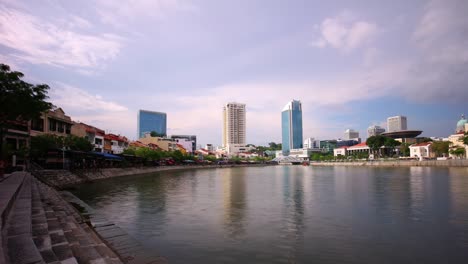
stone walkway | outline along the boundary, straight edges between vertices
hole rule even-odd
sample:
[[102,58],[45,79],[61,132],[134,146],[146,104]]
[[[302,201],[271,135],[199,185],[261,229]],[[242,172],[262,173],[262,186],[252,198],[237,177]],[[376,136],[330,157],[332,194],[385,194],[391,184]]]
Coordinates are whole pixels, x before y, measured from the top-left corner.
[[0,263],[26,264],[37,263],[71,264],[75,263],[96,264],[105,264],[122,263],[118,256],[102,241],[70,204],[63,200],[56,190],[41,183],[27,173],[16,173],[9,176],[14,178],[4,180],[0,185],[0,208],[2,215],[2,230],[0,257]]

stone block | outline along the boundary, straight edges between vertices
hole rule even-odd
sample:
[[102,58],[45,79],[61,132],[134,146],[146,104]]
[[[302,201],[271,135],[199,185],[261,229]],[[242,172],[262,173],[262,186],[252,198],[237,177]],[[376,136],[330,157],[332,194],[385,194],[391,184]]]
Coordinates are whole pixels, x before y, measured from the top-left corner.
[[51,233],[50,236],[52,245],[59,244],[64,242],[68,242],[67,241],[64,235],[63,235],[56,233]]
[[7,250],[12,264],[34,263],[39,262],[43,259],[42,258],[36,247],[36,246],[32,239],[30,235],[25,234],[17,236],[8,238],[7,243]]
[[69,245],[67,244],[63,245],[60,245],[52,246],[53,251],[60,261],[73,257],[73,253]]
[[33,240],[35,244],[37,249],[40,251],[51,249],[52,249],[52,246],[50,237],[47,235],[43,236],[38,236],[33,238]]
[[58,259],[55,255],[55,253],[51,250],[53,249],[49,249],[49,250],[40,251],[42,258],[46,263],[50,263],[56,261],[58,261]]

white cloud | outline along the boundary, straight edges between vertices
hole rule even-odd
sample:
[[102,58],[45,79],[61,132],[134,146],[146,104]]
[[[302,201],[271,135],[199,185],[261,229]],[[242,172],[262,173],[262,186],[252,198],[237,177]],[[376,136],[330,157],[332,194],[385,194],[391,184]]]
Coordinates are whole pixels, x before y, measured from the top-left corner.
[[378,27],[375,23],[357,20],[351,13],[341,13],[340,15],[330,18],[326,18],[318,27],[319,35],[316,39],[312,41],[311,45],[319,48],[323,48],[328,46],[345,51],[350,51],[360,47],[371,41],[378,32]]
[[8,56],[35,64],[46,64],[63,67],[68,66],[79,68],[97,68],[102,67],[104,63],[116,58],[122,48],[123,38],[112,34],[98,34],[94,35],[78,33],[70,29],[70,23],[79,27],[89,27],[89,22],[77,16],[71,16],[71,21],[64,24],[53,24],[44,19],[13,9],[0,6],[0,44],[14,50]]
[[105,0],[98,0],[96,4],[96,11],[100,17],[101,21],[104,23],[112,25],[119,28],[123,28],[127,27],[128,23],[143,18],[164,18],[170,11],[192,11],[196,10],[196,7],[187,1],[183,0],[125,0],[121,1]]
[[62,107],[66,114],[71,116],[72,120],[86,123],[100,128],[106,131],[123,134],[130,138],[134,138],[136,134],[136,114],[131,111],[125,106],[108,100],[103,96],[92,94],[82,89],[63,83],[56,83],[55,87],[51,88],[50,95],[51,102],[58,107]]

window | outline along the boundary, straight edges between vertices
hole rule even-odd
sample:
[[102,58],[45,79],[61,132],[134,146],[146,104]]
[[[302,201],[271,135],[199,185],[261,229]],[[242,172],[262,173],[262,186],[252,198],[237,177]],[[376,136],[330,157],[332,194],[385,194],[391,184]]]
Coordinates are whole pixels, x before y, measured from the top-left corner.
[[49,131],[56,131],[57,129],[57,124],[56,120],[50,119],[49,117]]
[[38,119],[33,119],[31,122],[31,129],[37,131],[39,131],[43,132],[44,130],[44,119],[40,118]]

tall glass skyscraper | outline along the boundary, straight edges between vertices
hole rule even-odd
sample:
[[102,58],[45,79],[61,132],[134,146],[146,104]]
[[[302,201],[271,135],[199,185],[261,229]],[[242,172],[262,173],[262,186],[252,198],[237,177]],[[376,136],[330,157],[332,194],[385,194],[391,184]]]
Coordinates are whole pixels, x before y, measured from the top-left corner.
[[158,112],[143,110],[139,110],[138,115],[138,138],[142,138],[145,133],[154,131],[162,135],[167,135],[167,117],[166,113]]
[[282,113],[282,147],[283,155],[289,155],[290,149],[296,149],[303,148],[303,139],[302,116],[302,109],[301,102],[296,100],[292,100],[283,108]]

